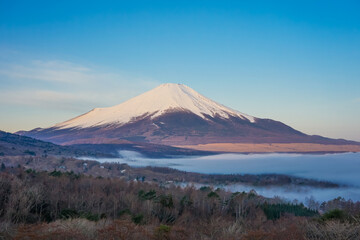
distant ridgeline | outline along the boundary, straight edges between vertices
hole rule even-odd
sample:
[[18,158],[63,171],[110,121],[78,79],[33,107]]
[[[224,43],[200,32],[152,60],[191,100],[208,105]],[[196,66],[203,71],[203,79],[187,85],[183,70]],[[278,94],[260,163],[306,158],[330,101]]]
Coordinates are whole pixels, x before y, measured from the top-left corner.
[[[284,145],[281,150],[272,147],[272,143],[283,144],[308,144],[331,145],[330,150],[339,151],[360,151],[360,143],[351,141],[307,135],[275,120],[257,118],[240,112],[224,106],[200,94],[187,86],[180,84],[162,84],[156,88],[113,107],[103,108],[96,108],[87,113],[48,128],[39,128],[29,131],[20,131],[19,134],[55,143],[68,145],[75,144],[121,144],[127,141],[177,146],[182,146],[199,150],[213,151],[214,147],[206,144],[220,144],[215,147],[216,151],[231,152],[245,152],[235,145],[229,146],[224,144],[267,144],[266,146],[258,145],[256,152],[268,151],[293,152],[305,152],[308,146],[297,147],[293,145]],[[329,148],[322,148],[317,145],[310,146],[311,151],[327,152]],[[346,148],[339,148],[335,145],[346,145]],[[199,144],[202,149],[198,149]],[[247,147],[251,150],[251,145]]]

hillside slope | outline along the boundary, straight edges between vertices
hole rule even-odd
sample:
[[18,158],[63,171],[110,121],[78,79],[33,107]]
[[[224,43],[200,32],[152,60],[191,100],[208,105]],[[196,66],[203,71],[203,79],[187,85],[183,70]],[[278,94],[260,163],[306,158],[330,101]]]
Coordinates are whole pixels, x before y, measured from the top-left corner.
[[275,120],[257,118],[226,107],[198,93],[185,85],[177,84],[163,84],[156,88],[116,106],[105,108],[97,108],[87,113],[48,128],[39,128],[29,131],[18,132],[20,134],[55,143],[69,145],[69,144],[84,143],[89,144],[98,143],[100,139],[108,142],[122,140],[168,145],[190,145],[216,143],[308,143],[342,145],[347,144],[358,146],[357,142],[307,135]]

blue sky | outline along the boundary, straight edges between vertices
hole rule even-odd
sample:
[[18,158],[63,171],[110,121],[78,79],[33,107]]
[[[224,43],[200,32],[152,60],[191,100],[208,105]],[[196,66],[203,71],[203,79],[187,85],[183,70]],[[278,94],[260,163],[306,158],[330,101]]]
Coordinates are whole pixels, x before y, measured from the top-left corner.
[[0,129],[13,132],[22,129],[31,129],[37,127],[47,127],[98,107],[113,106],[165,82],[183,83],[210,98],[227,106],[257,117],[276,119],[308,134],[318,134],[329,137],[360,140],[360,3],[356,1],[150,1],[0,1]]

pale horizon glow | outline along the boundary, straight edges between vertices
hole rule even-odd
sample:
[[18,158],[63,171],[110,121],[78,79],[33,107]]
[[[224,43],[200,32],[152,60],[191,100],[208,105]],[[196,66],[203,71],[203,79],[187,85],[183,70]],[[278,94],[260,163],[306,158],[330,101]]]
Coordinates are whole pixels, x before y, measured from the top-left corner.
[[1,1],[0,9],[0,130],[13,132],[41,127],[49,127],[87,112],[94,108],[114,106],[165,83],[182,83],[214,101],[241,112],[259,118],[268,118],[280,121],[306,134],[360,141],[360,9],[360,2],[347,0],[342,2],[284,1],[198,1],[128,1],[94,3],[90,1],[33,2],[21,1]]

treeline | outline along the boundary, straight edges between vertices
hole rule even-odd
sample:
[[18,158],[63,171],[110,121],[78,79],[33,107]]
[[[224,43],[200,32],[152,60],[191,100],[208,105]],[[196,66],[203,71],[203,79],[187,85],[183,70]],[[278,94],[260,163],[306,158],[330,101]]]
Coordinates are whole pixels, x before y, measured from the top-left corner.
[[0,173],[0,239],[142,239],[280,239],[359,239],[360,233],[360,204],[339,198],[319,205],[320,211],[327,211],[322,215],[317,211],[307,208],[303,205],[287,203],[277,199],[268,199],[258,195],[253,191],[246,193],[232,193],[209,187],[197,189],[192,187],[182,188],[173,185],[165,187],[144,182],[126,181],[122,179],[85,176],[71,172],[52,171],[48,172],[38,172],[30,169],[26,170],[20,167],[14,168],[3,168]]
[[35,169],[38,171],[49,171],[58,170],[85,174],[87,175],[117,178],[123,178],[127,180],[134,180],[149,181],[166,184],[167,182],[188,183],[213,184],[211,185],[222,184],[244,184],[258,186],[275,186],[302,187],[307,186],[325,188],[336,188],[340,186],[334,183],[303,178],[278,174],[261,174],[257,175],[245,174],[202,174],[198,173],[181,171],[174,169],[163,167],[144,167],[132,168],[126,164],[112,163],[102,163],[95,161],[86,160],[81,160],[73,158],[48,156],[49,157],[29,156],[8,156],[4,157],[0,157],[0,161],[9,167],[15,167],[19,165],[23,166],[28,169]]

